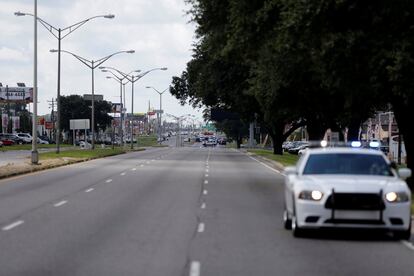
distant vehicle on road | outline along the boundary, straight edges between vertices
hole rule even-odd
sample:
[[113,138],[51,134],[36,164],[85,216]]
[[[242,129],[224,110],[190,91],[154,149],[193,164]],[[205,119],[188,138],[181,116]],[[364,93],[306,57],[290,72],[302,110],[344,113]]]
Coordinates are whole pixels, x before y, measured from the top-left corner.
[[16,135],[20,138],[26,143],[31,143],[32,141],[32,136],[28,133],[17,133]]
[[301,236],[309,229],[317,229],[327,227],[382,229],[391,231],[396,239],[409,239],[411,232],[411,193],[405,181],[411,174],[411,170],[404,168],[397,170],[395,165],[388,160],[382,152],[378,150],[355,148],[321,148],[317,149],[309,149],[303,153],[296,166],[285,168],[285,208],[283,217],[285,229],[292,229],[294,236]]

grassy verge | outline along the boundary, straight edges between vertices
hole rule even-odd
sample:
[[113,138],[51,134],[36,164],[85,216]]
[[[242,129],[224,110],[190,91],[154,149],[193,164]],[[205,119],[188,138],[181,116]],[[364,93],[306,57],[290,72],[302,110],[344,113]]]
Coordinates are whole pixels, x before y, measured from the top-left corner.
[[285,166],[288,166],[295,165],[299,157],[298,155],[294,155],[287,153],[282,154],[284,155],[275,155],[271,150],[259,149],[250,149],[247,151],[255,154],[278,162]]
[[[31,144],[23,144],[25,145],[21,145],[3,146],[4,147],[0,148],[0,151],[4,151],[21,150],[31,150],[32,146]],[[56,145],[54,144],[38,144],[38,148],[56,148]],[[64,144],[59,145],[62,147],[71,147],[74,145]]]
[[88,159],[101,158],[103,157],[116,155],[121,154],[126,152],[127,151],[120,148],[116,148],[114,149],[106,149],[84,150],[73,150],[63,151],[58,154],[54,152],[40,153],[39,156],[41,160],[50,159],[63,158]]
[[155,136],[139,136],[137,145],[140,147],[144,147],[159,146],[158,142],[157,141],[157,137]]

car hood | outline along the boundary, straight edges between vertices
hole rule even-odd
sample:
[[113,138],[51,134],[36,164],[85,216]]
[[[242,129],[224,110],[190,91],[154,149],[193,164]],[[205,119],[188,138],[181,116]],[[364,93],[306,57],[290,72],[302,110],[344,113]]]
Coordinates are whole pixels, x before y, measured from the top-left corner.
[[379,192],[379,190],[388,191],[392,190],[399,191],[408,189],[404,181],[394,177],[379,176],[351,175],[353,176],[345,175],[308,175],[300,177],[300,181],[307,186],[318,188],[324,191],[329,191],[333,189],[337,192],[341,192],[345,193],[358,191],[362,193]]

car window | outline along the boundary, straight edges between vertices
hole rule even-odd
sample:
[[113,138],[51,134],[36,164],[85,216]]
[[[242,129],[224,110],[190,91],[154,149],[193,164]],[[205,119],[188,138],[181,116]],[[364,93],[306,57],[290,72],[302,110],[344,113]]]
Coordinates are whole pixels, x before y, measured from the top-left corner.
[[371,175],[392,176],[393,174],[389,166],[383,157],[379,155],[365,154],[341,153],[332,153],[330,154],[314,154],[310,155],[304,169],[303,174],[341,174],[364,175]]

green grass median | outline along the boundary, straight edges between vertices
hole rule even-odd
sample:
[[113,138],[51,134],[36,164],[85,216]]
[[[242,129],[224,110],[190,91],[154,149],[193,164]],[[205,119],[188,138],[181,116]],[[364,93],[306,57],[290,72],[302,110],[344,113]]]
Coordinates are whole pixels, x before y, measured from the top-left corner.
[[298,155],[294,155],[289,153],[284,153],[283,155],[279,155],[273,154],[273,150],[257,149],[250,149],[247,151],[263,157],[273,160],[280,163],[285,166],[290,166],[295,165],[299,157]]
[[[22,150],[30,150],[32,149],[32,145],[30,144],[23,144],[25,145],[20,145],[4,146],[0,148],[0,151],[5,151]],[[56,148],[56,144],[37,144],[38,148]],[[63,148],[67,147],[71,147],[74,145],[65,144],[61,144],[60,147]]]
[[125,150],[120,148],[116,148],[114,149],[105,149],[85,150],[87,149],[82,150],[82,149],[73,150],[61,151],[58,155],[54,152],[40,153],[39,156],[41,160],[59,158],[65,158],[86,159],[90,159],[99,158],[116,155],[128,152]]

